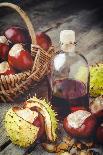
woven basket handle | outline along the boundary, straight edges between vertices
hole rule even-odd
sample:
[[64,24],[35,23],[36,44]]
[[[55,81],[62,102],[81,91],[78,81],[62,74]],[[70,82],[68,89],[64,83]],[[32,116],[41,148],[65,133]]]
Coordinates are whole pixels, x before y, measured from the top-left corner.
[[36,43],[36,37],[34,29],[32,24],[28,16],[27,15],[21,8],[14,4],[5,2],[6,3],[0,3],[0,7],[7,7],[11,8],[15,10],[19,13],[27,27],[29,32],[29,36],[30,34],[32,44],[35,45]]

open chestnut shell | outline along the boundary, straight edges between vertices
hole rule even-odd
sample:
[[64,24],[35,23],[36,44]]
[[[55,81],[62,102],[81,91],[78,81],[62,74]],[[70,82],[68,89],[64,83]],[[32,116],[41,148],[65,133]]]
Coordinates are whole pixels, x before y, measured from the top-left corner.
[[42,115],[36,111],[33,111],[33,113],[30,109],[26,108],[25,109],[17,107],[12,107],[14,108],[9,109],[7,113],[6,112],[5,121],[5,125],[6,131],[8,135],[10,138],[10,139],[13,143],[18,145],[22,147],[27,147],[33,143],[39,138],[43,135],[44,131],[44,120]]

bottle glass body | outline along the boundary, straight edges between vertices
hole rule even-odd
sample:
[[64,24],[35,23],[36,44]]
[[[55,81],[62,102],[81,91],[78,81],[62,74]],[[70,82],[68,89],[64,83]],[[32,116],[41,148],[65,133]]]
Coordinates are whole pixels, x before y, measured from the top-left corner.
[[52,62],[52,69],[50,83],[52,92],[51,95],[51,102],[54,108],[57,112],[59,116],[60,119],[62,119],[67,116],[70,112],[74,111],[77,109],[88,109],[89,105],[89,69],[87,61],[84,56],[76,52],[66,52],[60,51],[54,58]]

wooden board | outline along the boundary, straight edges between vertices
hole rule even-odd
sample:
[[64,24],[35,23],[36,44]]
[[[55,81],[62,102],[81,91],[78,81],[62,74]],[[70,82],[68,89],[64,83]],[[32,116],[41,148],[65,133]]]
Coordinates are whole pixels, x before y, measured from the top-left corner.
[[[67,4],[67,0],[65,3],[61,2],[56,5],[54,1],[50,1],[38,5],[33,4],[30,8],[26,9],[26,10],[32,21],[36,30],[46,31],[49,34],[53,41],[54,46],[55,44],[55,49],[58,50],[59,48],[59,34],[61,30],[66,29],[72,29],[76,31],[76,38],[78,43],[77,46],[77,50],[86,56],[87,60],[88,60],[89,64],[93,64],[97,62],[103,62],[103,37],[102,28],[103,24],[101,20],[96,19],[96,15],[102,11],[100,9],[96,9],[88,10],[87,8],[85,9],[76,10],[74,9],[72,13],[70,12],[69,7],[70,5],[66,6]],[[2,104],[4,103],[0,104],[0,145],[3,149],[5,142],[9,141],[8,140],[8,139],[5,132],[4,125],[3,121],[5,113],[13,104]],[[0,19],[0,31],[9,26],[9,25],[18,24],[23,25],[22,21],[16,13],[12,13],[7,15],[3,18]],[[23,155],[26,149],[22,149],[10,143],[9,145],[7,144],[7,147],[0,152],[0,155]],[[34,88],[34,94],[39,90],[38,94],[42,94],[43,97],[47,96],[47,88],[45,82],[44,82],[40,85],[40,89],[36,90]],[[33,155],[49,155],[49,153],[45,152],[40,148],[42,147],[38,147],[30,154]]]

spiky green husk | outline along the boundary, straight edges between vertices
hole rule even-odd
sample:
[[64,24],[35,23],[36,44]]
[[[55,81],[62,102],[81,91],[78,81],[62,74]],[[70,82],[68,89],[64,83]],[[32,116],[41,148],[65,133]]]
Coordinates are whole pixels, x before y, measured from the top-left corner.
[[9,109],[7,113],[6,112],[5,121],[5,126],[7,134],[12,142],[15,144],[16,144],[22,147],[27,147],[31,144],[37,139],[37,135],[39,130],[39,128],[35,126],[24,120],[15,113],[12,109],[13,108]]
[[51,141],[55,141],[57,137],[56,131],[58,124],[56,117],[57,114],[56,114],[52,108],[51,104],[44,99],[45,100],[39,99],[36,97],[32,97],[34,98],[29,98],[31,99],[27,100],[26,105],[26,107],[30,108],[33,107],[37,107],[40,113],[44,116],[45,120],[45,126],[46,134],[49,140]]
[[[98,63],[98,64],[91,66],[90,67],[90,95],[94,97],[96,97],[102,95],[103,95],[103,64],[102,63]],[[76,76],[76,79],[83,81],[83,82],[86,81],[85,76],[86,68],[84,67],[80,67],[80,68]]]
[[98,96],[103,95],[103,64],[96,64],[95,66],[91,66],[90,69],[90,92],[91,96],[95,96],[94,97]]

